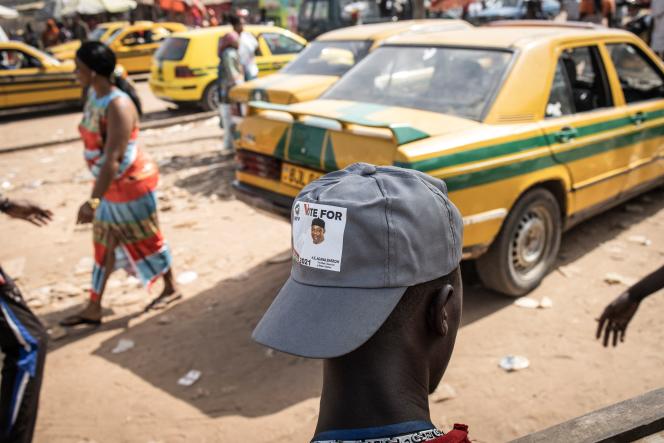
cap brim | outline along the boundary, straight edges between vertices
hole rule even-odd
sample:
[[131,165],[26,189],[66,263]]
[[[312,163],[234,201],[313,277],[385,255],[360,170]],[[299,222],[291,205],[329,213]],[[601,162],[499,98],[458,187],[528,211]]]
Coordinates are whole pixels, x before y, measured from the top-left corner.
[[312,286],[303,284],[289,278],[251,335],[255,341],[276,350],[303,357],[328,359],[347,354],[358,348],[376,333],[396,306],[407,289],[406,287],[388,288],[347,288]]

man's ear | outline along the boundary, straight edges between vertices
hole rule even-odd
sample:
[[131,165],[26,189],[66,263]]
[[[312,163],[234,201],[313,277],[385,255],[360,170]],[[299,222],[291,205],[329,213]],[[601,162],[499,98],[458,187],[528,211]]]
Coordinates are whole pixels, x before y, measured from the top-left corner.
[[447,313],[445,308],[448,302],[450,301],[454,294],[454,290],[453,286],[449,284],[445,284],[442,288],[436,291],[436,293],[432,299],[429,308],[429,325],[434,333],[442,337],[446,336],[448,332]]

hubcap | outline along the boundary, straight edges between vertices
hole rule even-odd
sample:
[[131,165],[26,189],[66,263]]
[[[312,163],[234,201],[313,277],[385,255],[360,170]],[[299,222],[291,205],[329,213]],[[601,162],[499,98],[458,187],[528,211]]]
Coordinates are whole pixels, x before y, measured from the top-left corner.
[[521,280],[529,280],[536,278],[551,247],[553,231],[553,222],[549,213],[545,208],[538,206],[531,206],[523,215],[518,224],[513,234],[511,241],[509,250],[510,258],[510,266],[513,276]]

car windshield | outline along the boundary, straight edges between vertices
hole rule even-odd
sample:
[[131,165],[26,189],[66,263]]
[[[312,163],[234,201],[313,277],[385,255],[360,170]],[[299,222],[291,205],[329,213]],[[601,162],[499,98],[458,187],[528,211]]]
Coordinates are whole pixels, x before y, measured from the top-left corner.
[[106,43],[104,44],[109,45],[114,42],[121,33],[121,32],[123,29],[124,28],[120,28],[112,32],[112,34],[102,43]]
[[517,7],[521,4],[521,0],[498,0],[500,1],[496,2],[498,6],[507,7]]
[[100,41],[101,38],[107,30],[109,28],[100,26],[91,31],[88,37],[89,40],[94,41]]
[[164,42],[155,53],[155,59],[160,60],[178,61],[183,59],[187,50],[189,42],[189,38],[170,37]]
[[314,41],[303,50],[301,54],[283,69],[282,72],[293,75],[320,75],[341,76],[363,58],[365,57],[368,52],[371,45],[371,41]]
[[389,106],[404,107],[449,114],[479,121],[492,99],[512,56],[512,52],[495,50],[441,47],[384,46],[374,51],[323,95],[323,99],[349,100]]

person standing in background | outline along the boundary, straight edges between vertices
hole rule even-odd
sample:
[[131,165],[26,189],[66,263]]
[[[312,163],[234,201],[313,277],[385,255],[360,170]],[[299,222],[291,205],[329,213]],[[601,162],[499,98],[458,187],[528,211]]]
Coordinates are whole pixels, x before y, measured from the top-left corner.
[[240,61],[239,52],[239,47],[240,43],[239,36],[235,31],[231,31],[220,39],[218,53],[220,61],[218,78],[219,86],[219,107],[221,124],[224,131],[224,150],[233,150],[233,140],[234,126],[232,118],[232,105],[229,95],[230,89],[234,86],[243,82],[245,77],[244,71]]
[[664,0],[651,0],[651,13],[653,20],[653,27],[651,41],[651,46],[654,52],[656,52],[660,58],[664,56]]
[[37,34],[33,29],[31,24],[27,23],[25,27],[25,31],[23,36],[25,43],[33,47],[39,48],[39,39]]
[[613,25],[612,24],[616,9],[615,0],[581,0],[579,7],[579,16],[581,21],[593,23],[609,27]]
[[258,47],[258,42],[254,36],[249,32],[244,31],[244,27],[249,12],[243,9],[243,10],[238,11],[237,15],[230,17],[230,22],[239,37],[239,56],[244,72],[245,80],[248,81],[252,80],[258,77],[258,69],[255,54]]
[[72,18],[71,29],[73,38],[79,40],[82,42],[88,41],[87,40],[89,32],[89,29],[86,23],[82,20],[81,20],[79,16],[74,16],[73,20]]
[[41,38],[42,44],[42,48],[45,49],[58,44],[61,42],[60,30],[57,25],[55,19],[51,18],[47,20],[46,27],[42,34]]

